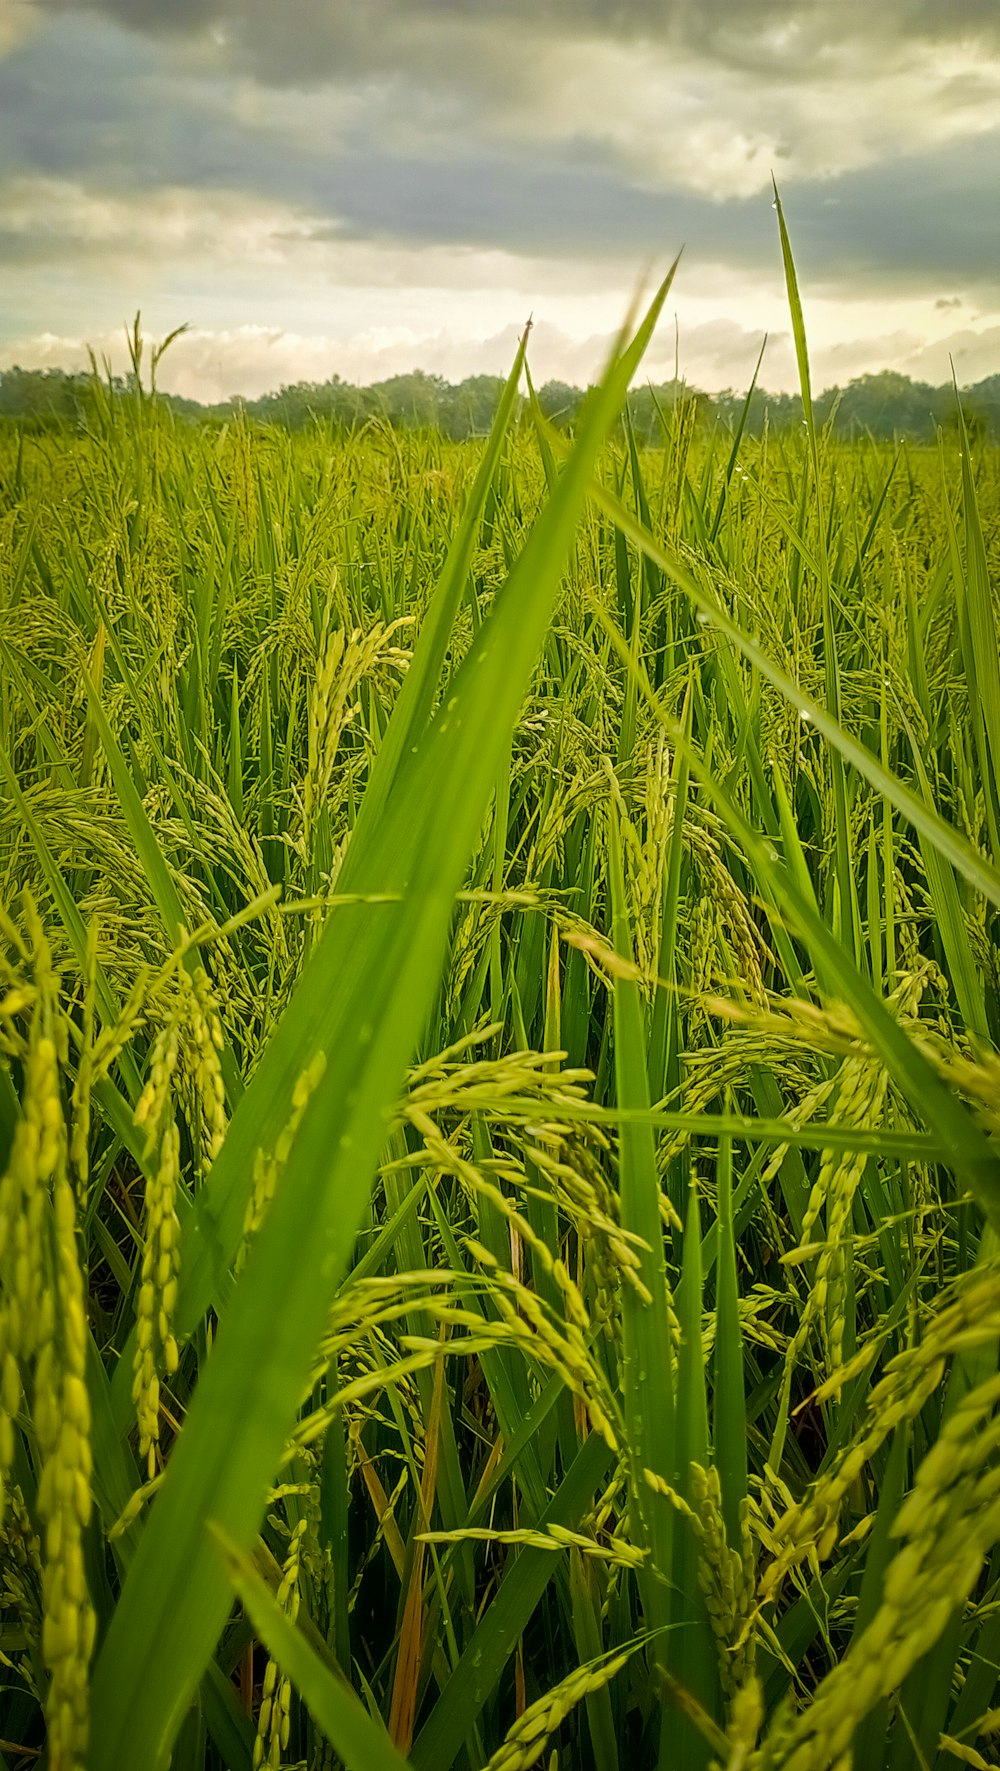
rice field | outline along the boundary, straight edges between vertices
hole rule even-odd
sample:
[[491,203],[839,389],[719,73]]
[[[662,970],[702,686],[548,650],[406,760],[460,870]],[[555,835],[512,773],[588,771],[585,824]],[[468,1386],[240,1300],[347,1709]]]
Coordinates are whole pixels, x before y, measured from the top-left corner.
[[793,431],[698,433],[683,400],[664,416],[661,446],[640,448],[621,414],[669,287],[627,332],[567,440],[519,393],[524,345],[485,443],[370,425],[352,433],[186,425],[145,393],[94,396],[86,433],[0,438],[0,1766],[3,1771],[292,1771],[578,1771],[914,1771],[1000,1764],[1000,941],[1000,454],[956,429],[936,448],[838,442],[814,423],[795,275],[783,241],[807,421]]

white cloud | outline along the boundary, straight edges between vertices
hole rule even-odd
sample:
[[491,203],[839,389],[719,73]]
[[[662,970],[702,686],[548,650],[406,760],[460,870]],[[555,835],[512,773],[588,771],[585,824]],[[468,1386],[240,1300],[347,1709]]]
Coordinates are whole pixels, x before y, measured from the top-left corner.
[[[954,23],[934,40],[906,29],[905,7],[838,0],[783,10],[731,3],[709,28],[698,29],[700,6],[669,5],[645,34],[620,28],[626,9],[615,7],[602,25],[595,8],[521,7],[436,4],[433,0],[367,0],[363,10],[304,0],[277,8],[268,0],[205,0],[178,14],[177,30],[143,53],[159,58],[142,73],[154,104],[158,91],[238,126],[277,155],[302,154],[329,162],[352,136],[385,154],[451,162],[501,144],[522,159],[554,149],[575,152],[593,166],[616,169],[642,186],[717,199],[752,196],[766,189],[772,169],[785,181],[828,178],[979,137],[1000,125],[1000,33],[975,34],[951,0]],[[156,31],[167,24],[162,0],[104,0],[109,14]],[[0,0],[0,53],[24,27],[14,21],[34,10],[19,0]]]
[[[323,381],[333,376],[364,385],[417,367],[453,381],[478,373],[506,374],[517,349],[520,326],[513,322],[480,336],[463,329],[457,317],[432,332],[404,326],[373,326],[347,334],[303,333],[253,325],[218,330],[194,329],[176,341],[162,361],[159,379],[163,389],[210,404],[240,393],[250,398],[294,381]],[[939,385],[950,379],[949,356],[953,356],[960,383],[971,383],[994,371],[1000,355],[999,323],[951,331],[929,345],[911,330],[853,335],[846,329],[839,340],[813,351],[814,381],[817,389],[887,367]],[[762,335],[727,318],[714,318],[680,327],[680,372],[691,385],[713,390],[747,386]],[[543,316],[533,326],[529,356],[537,383],[552,379],[583,386],[600,372],[615,336],[614,328],[577,337]],[[99,361],[107,358],[120,373],[129,363],[123,331],[90,337],[42,333],[16,339],[0,349],[0,366],[87,368],[89,343]],[[761,382],[774,391],[796,386],[794,355],[788,330],[780,330],[770,337]],[[668,380],[674,371],[674,334],[668,323],[652,344],[639,379]]]
[[688,0],[631,8],[620,0],[493,0],[369,0],[359,9],[319,0],[65,0],[0,0],[0,150],[1,363],[86,364],[85,339],[124,366],[123,340],[107,326],[140,308],[151,335],[192,324],[164,362],[164,384],[206,400],[337,374],[362,383],[419,366],[450,378],[508,369],[523,320],[534,312],[534,373],[581,384],[596,374],[631,295],[645,243],[692,243],[643,372],[658,380],[673,373],[675,311],[686,378],[709,389],[746,385],[766,330],[765,386],[788,389],[797,381],[775,231],[764,194],[773,168],[789,201],[817,388],[886,366],[941,383],[952,353],[961,380],[979,379],[1000,364],[1000,315],[977,312],[976,298],[991,282],[992,161],[1000,134],[1000,10],[986,0]]
[[108,15],[162,35],[162,54],[193,81],[238,82],[226,102],[241,121],[287,140],[328,143],[361,121],[390,154],[415,146],[426,156],[473,152],[490,138],[519,147],[576,146],[627,169],[637,180],[713,197],[750,195],[765,189],[772,167],[798,178],[828,177],[995,130],[1000,100],[1000,39],[982,4],[922,5],[911,0],[757,3],[672,0],[663,10],[622,5],[440,4],[440,0],[367,0],[364,8],[330,6],[329,0],[195,0],[177,12],[172,34],[163,0],[102,0]]
[[53,252],[91,250],[133,262],[173,261],[177,256],[209,249],[215,262],[253,260],[276,265],[286,261],[293,246],[308,242],[315,223],[282,206],[228,191],[204,193],[170,187],[123,197],[66,180],[27,176],[0,183],[0,231],[15,249],[42,259]]
[[[598,251],[552,257],[438,244],[422,246],[339,234],[336,221],[307,207],[225,189],[164,188],[132,194],[109,192],[88,181],[24,176],[0,181],[0,248],[12,337],[0,348],[0,364],[85,367],[87,341],[125,367],[123,337],[107,333],[109,311],[123,318],[140,306],[150,335],[160,336],[185,321],[193,327],[163,363],[163,386],[208,401],[336,374],[363,383],[420,366],[454,381],[474,372],[505,373],[528,313],[536,315],[531,354],[536,376],[584,384],[597,373],[634,290],[634,259]],[[1000,359],[1000,315],[975,312],[967,291],[943,297],[937,282],[909,294],[853,295],[831,280],[805,286],[806,314],[816,388],[886,366],[939,383],[948,379],[950,351],[962,382],[994,372]],[[659,381],[674,372],[674,313],[679,317],[682,374],[707,390],[747,384],[764,331],[771,335],[761,379],[771,389],[794,387],[796,375],[777,251],[771,272],[756,273],[687,255],[682,261],[669,307],[642,372]],[[45,308],[36,300],[44,269]],[[44,314],[46,332],[31,322]]]
[[[297,333],[251,325],[220,331],[193,330],[176,340],[163,359],[158,379],[162,389],[211,404],[239,392],[249,397],[297,381],[323,381],[334,375],[363,385],[418,368],[454,381],[479,373],[507,374],[517,349],[521,326],[512,323],[486,336],[474,336],[452,324],[426,334],[406,327],[371,327],[347,336]],[[537,382],[555,379],[582,386],[599,373],[615,339],[614,329],[577,338],[542,318],[534,323],[529,354]],[[711,322],[685,334],[681,368],[692,382],[717,386],[748,376],[760,341],[730,322]],[[24,368],[86,368],[89,345],[100,362],[106,358],[119,373],[129,364],[123,331],[90,338],[46,333],[15,340],[0,349],[0,367],[16,362]],[[671,377],[674,366],[674,340],[669,327],[647,355],[642,374],[656,381]]]
[[965,327],[931,343],[915,340],[910,351],[895,366],[915,378],[939,385],[950,381],[952,362],[960,386],[974,383],[998,372],[1000,365],[1000,322],[977,327]]
[[636,277],[633,261],[609,258],[551,259],[456,245],[407,245],[388,240],[342,237],[326,216],[228,191],[168,189],[130,195],[110,194],[67,180],[20,178],[0,182],[0,249],[5,259],[5,303],[12,311],[23,287],[23,308],[30,312],[41,269],[45,271],[47,331],[71,338],[106,332],[110,282],[118,312],[140,306],[152,325],[166,332],[185,320],[206,333],[299,337],[377,337],[419,350],[439,334],[480,339],[522,324],[533,310],[546,304],[569,334],[582,337],[611,330],[624,312]]
[[[315,67],[296,50],[292,89],[271,87],[264,45],[282,62],[270,5],[245,16],[250,71],[227,101],[241,120],[289,142],[328,141],[359,125],[387,151],[449,158],[492,141],[526,151],[568,147],[627,174],[639,184],[717,199],[751,196],[766,189],[773,171],[787,180],[827,178],[996,131],[1000,117],[1000,42],[957,30],[942,42],[898,32],[876,7],[855,11],[851,29],[842,0],[763,30],[732,31],[729,55],[724,36],[652,30],[647,35],[600,27],[586,16],[570,27],[549,9],[526,9],[515,27],[508,9],[401,6],[369,0],[373,15],[362,25],[347,14],[312,13],[319,51]],[[215,56],[215,72],[234,64],[229,39]]]
[[540,33],[524,58],[524,77],[493,99],[493,125],[520,141],[596,143],[639,183],[682,189],[717,200],[751,196],[767,188],[773,171],[780,180],[824,179],[996,130],[1000,117],[1000,56],[987,54],[979,44],[958,41],[948,46],[899,42],[882,59],[872,56],[870,41],[845,41],[825,49],[807,70],[772,56],[753,69],[712,59],[702,51],[662,41],[627,41],[596,35],[568,40]]

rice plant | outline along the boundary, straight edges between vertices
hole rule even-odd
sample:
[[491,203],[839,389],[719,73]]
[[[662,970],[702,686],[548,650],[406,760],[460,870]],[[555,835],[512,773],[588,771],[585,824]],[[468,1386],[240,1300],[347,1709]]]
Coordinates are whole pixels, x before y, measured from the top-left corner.
[[181,423],[136,381],[127,400],[93,387],[84,431],[0,440],[0,1768],[64,1771],[519,1770],[535,1765],[603,1771],[861,1771],[1000,1764],[1000,1058],[1000,658],[995,591],[1000,515],[998,456],[983,443],[904,449],[837,441],[814,422],[802,306],[778,208],[807,425],[794,433],[699,435],[683,402],[664,415],[661,445],[640,448],[624,405],[671,282],[624,332],[569,441],[546,424],[517,355],[488,440],[461,444],[380,425],[295,436],[239,419],[219,430]]

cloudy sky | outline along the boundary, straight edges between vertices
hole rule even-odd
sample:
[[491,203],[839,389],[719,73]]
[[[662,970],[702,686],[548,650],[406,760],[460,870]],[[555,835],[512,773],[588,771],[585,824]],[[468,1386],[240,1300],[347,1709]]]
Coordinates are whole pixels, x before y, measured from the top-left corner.
[[747,384],[764,332],[770,334],[762,380],[773,389],[794,383],[770,183],[773,170],[782,192],[802,281],[817,386],[886,366],[938,383],[949,378],[949,353],[964,384],[1000,370],[1000,2],[992,0],[93,0],[0,0],[0,364],[80,366],[88,344],[122,362],[122,325],[139,307],[152,338],[186,321],[191,329],[163,361],[163,385],[205,400],[333,374],[364,382],[418,366],[451,377],[506,370],[529,312],[536,376],[586,383],[640,280],[685,248],[668,319],[645,367],[656,379],[672,373],[678,341],[682,374],[706,389]]

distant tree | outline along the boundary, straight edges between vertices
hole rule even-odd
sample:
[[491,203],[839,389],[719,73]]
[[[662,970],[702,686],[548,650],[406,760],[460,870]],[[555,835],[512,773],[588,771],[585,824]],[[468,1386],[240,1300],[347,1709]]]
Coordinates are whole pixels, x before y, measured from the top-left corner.
[[[210,406],[162,392],[156,395],[177,417],[199,422],[223,422],[239,410],[251,419],[298,432],[317,423],[348,429],[376,417],[396,426],[434,428],[455,441],[488,433],[504,386],[501,376],[479,375],[455,384],[417,369],[368,386],[353,385],[334,373],[327,381],[291,383],[251,400],[237,397]],[[844,388],[828,388],[814,400],[817,419],[839,436],[905,437],[930,441],[940,426],[954,432],[957,422],[954,389],[914,381],[894,370],[856,377]],[[61,370],[12,368],[0,371],[0,422],[38,430],[98,423],[109,402],[136,395],[136,373],[121,376],[71,373]],[[740,421],[746,396],[730,388],[712,397],[675,380],[631,390],[628,407],[638,440],[654,446],[671,434],[683,406],[685,432],[690,430],[692,401],[696,427],[719,424],[733,431]],[[750,436],[802,425],[802,403],[798,393],[769,393],[757,386],[749,403],[745,427]],[[970,434],[975,439],[1000,438],[1000,376],[999,372],[961,391],[962,406]],[[552,423],[564,428],[576,421],[590,392],[554,379],[537,390],[541,410]]]
[[455,440],[488,434],[498,407],[504,386],[503,378],[498,376],[481,375],[465,379],[455,386],[445,386],[439,397],[440,423],[443,432]]
[[16,366],[0,372],[0,418],[16,421],[23,427],[33,429],[55,428],[79,423],[86,407],[91,377],[81,374],[71,374],[58,369],[28,370]]
[[693,421],[696,427],[712,416],[714,409],[711,397],[691,388],[685,382],[673,380],[658,385],[647,384],[630,392],[628,400],[630,414],[637,439],[650,447],[669,440],[681,415],[686,425]]
[[[712,398],[715,416],[723,426],[731,430],[736,430],[747,401],[746,393],[727,388]],[[761,435],[770,410],[769,403],[771,397],[758,385],[750,397],[745,428],[752,437]]]
[[650,445],[663,441],[663,420],[669,425],[674,393],[673,384],[668,384],[655,388],[648,385],[630,391],[628,399],[629,411],[637,438],[643,443]]
[[854,435],[866,431],[878,436],[888,437],[897,434],[930,438],[934,435],[937,400],[936,390],[924,383],[915,382],[900,373],[887,370],[853,379],[841,394],[835,417],[835,428],[842,434]]
[[564,428],[573,422],[578,413],[584,396],[580,389],[558,381],[549,381],[536,391],[541,412],[555,425]]
[[1000,438],[1000,372],[983,380],[963,393],[963,405],[967,418],[974,417],[981,421],[985,428],[985,433],[995,438]]
[[440,377],[415,370],[407,374],[398,375],[373,385],[368,391],[373,410],[396,424],[413,427],[432,428],[437,424],[444,391],[447,385]]

